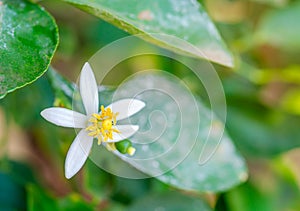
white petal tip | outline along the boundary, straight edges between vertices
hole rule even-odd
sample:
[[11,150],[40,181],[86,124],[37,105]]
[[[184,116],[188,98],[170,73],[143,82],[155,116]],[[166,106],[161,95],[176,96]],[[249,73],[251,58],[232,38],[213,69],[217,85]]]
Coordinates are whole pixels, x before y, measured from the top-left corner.
[[66,179],[69,179],[73,177],[73,176],[78,172],[71,169],[66,165],[65,166],[65,175]]
[[81,74],[94,74],[92,69],[89,63],[87,62],[83,65],[82,69]]
[[40,114],[44,119],[45,117],[45,110],[47,109],[44,109],[44,110],[40,112]]
[[139,126],[137,125],[131,125],[134,131],[138,131],[139,130]]
[[76,174],[73,174],[69,172],[65,171],[65,175],[66,179],[70,179]]
[[46,119],[48,115],[50,110],[51,110],[51,108],[47,108],[43,110],[40,112],[40,114],[41,116]]
[[91,69],[91,67],[89,63],[87,62],[86,61],[82,69],[83,70],[87,70]]
[[79,170],[68,168],[66,165],[65,167],[65,175],[66,179],[71,179],[75,174],[79,172],[80,168]]
[[146,104],[144,104],[146,103],[140,100],[136,100],[135,98],[135,103],[136,109],[137,107],[139,111],[140,110],[144,108]]
[[71,179],[69,178],[73,177],[65,173],[66,180],[67,179]]
[[146,104],[142,101],[140,100],[134,99],[129,103],[128,112],[128,117],[134,114],[135,114],[144,108]]
[[44,110],[40,112],[40,115],[46,120],[50,122],[51,122],[51,118],[52,114],[51,113],[51,109],[49,108],[48,108],[44,109]]

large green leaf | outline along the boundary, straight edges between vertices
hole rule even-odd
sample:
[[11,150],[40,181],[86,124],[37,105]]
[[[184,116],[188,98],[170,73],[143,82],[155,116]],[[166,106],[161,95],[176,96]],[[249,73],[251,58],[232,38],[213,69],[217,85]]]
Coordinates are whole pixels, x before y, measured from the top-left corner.
[[295,2],[297,3],[292,4],[288,7],[281,9],[277,10],[273,10],[267,13],[262,17],[257,31],[255,35],[258,43],[266,43],[288,50],[300,50],[300,42],[299,38],[300,34],[300,26],[298,22],[300,15],[300,2]]
[[[64,0],[82,9],[111,23],[132,34],[142,34],[144,39],[163,47],[179,52],[198,57],[203,58],[228,66],[233,66],[233,58],[219,34],[216,28],[208,16],[201,4],[196,1],[190,0],[150,0],[109,0]],[[175,39],[162,35],[170,35],[187,41],[189,45],[183,45]],[[195,48],[191,47],[192,44]]]
[[58,32],[57,27],[52,17],[42,8],[35,4],[22,0],[4,0],[0,2],[0,84],[0,99],[8,93],[13,91],[18,88],[22,87],[34,81],[46,71],[56,49],[58,42]]
[[[246,167],[244,161],[236,151],[230,139],[226,134],[222,134],[222,130],[223,124],[206,108],[201,103],[199,99],[194,99],[183,85],[177,80],[170,76],[169,77],[160,72],[155,72],[149,71],[133,77],[121,85],[116,92],[110,93],[105,90],[100,91],[100,100],[101,104],[107,105],[113,96],[113,101],[124,98],[136,97],[142,100],[146,103],[146,107],[141,112],[130,119],[130,124],[136,124],[140,126],[140,132],[130,138],[137,150],[133,158],[116,153],[116,156],[96,144],[92,149],[90,157],[98,166],[116,175],[131,178],[144,178],[148,177],[135,170],[137,169],[150,176],[154,176],[163,182],[182,189],[201,191],[218,191],[225,190],[244,181],[247,177]],[[125,162],[131,164],[135,169],[129,166]]]

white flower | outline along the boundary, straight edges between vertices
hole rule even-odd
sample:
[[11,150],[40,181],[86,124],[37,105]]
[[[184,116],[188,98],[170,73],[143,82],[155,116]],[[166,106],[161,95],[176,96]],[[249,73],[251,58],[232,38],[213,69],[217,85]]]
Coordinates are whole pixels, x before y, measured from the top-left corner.
[[[145,105],[145,103],[139,100],[133,99],[125,99],[114,102],[105,108],[102,106],[99,114],[99,107],[98,90],[95,78],[92,70],[89,64],[85,62],[80,77],[80,93],[86,113],[87,114],[82,114],[75,111],[64,108],[55,107],[44,109],[40,114],[48,121],[59,126],[76,128],[80,128],[82,129],[77,135],[70,147],[67,154],[65,162],[65,177],[69,179],[75,175],[81,168],[85,162],[90,152],[95,137],[98,141],[98,144],[104,143],[107,148],[111,150],[116,150],[114,143],[132,136],[139,129],[139,125],[120,125],[116,124],[118,120],[124,119],[140,111]],[[128,154],[134,154],[135,149],[130,147]]]

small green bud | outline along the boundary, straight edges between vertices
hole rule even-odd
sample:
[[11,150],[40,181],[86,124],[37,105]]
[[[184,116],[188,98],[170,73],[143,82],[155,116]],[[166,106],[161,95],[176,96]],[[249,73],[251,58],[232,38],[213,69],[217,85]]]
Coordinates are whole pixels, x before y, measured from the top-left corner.
[[132,144],[130,140],[126,139],[115,143],[116,148],[120,153],[124,154],[128,154],[132,156],[135,152],[135,148],[132,147]]

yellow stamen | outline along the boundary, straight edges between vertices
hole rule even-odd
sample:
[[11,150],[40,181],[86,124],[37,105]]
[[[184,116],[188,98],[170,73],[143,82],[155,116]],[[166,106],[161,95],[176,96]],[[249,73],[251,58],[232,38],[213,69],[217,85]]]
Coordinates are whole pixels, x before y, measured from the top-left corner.
[[97,135],[98,143],[96,144],[100,145],[102,142],[102,136],[100,134],[98,137]]
[[97,135],[97,131],[93,131],[87,134],[90,136],[96,136]]
[[101,116],[98,114],[94,113],[93,115],[92,113],[92,116],[99,120],[101,119]]

